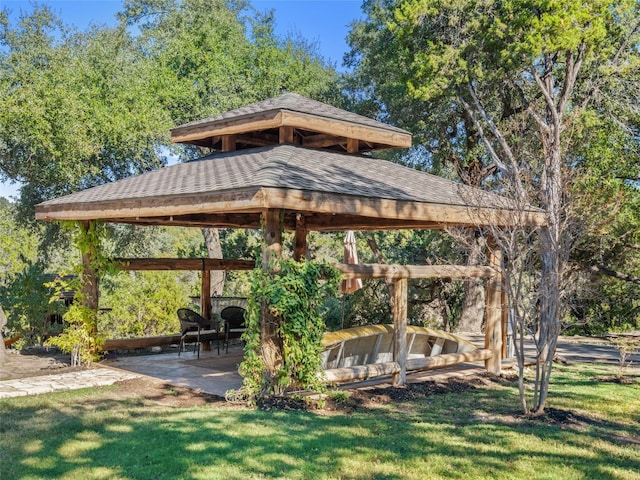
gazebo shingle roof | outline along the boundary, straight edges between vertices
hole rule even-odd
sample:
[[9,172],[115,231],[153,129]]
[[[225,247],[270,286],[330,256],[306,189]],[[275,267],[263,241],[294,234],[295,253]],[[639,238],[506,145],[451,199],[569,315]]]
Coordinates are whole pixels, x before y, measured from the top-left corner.
[[[67,213],[82,211],[93,218],[122,218],[128,215],[147,216],[178,214],[241,212],[258,212],[264,208],[291,208],[295,205],[300,211],[331,213],[340,213],[340,208],[348,209],[350,215],[358,215],[354,206],[368,204],[370,208],[361,212],[361,216],[380,217],[381,223],[387,214],[396,219],[415,219],[415,207],[453,206],[461,210],[469,210],[468,205],[494,211],[510,209],[511,203],[505,198],[383,160],[319,150],[311,150],[289,145],[278,145],[235,152],[219,153],[202,158],[89,189],[42,203],[36,208],[39,219],[66,219]],[[441,218],[439,223],[455,222],[454,218]],[[294,205],[287,205],[286,201],[294,201]],[[390,205],[394,205],[393,211],[388,213]],[[296,192],[293,197],[288,192]]]
[[[310,148],[328,148],[344,151],[347,139],[359,141],[357,151],[364,151],[400,147],[405,148],[411,146],[411,134],[405,130],[292,93],[287,93],[278,97],[269,99],[211,117],[181,125],[171,130],[172,141],[178,143],[189,143],[219,149],[222,136],[238,136],[233,139],[245,148],[277,143],[278,128],[287,127],[295,130],[296,144]],[[272,140],[275,135],[276,141]]]
[[284,110],[307,114],[348,123],[363,125],[385,130],[411,135],[405,130],[386,124],[374,120],[315,100],[310,99],[294,93],[287,93],[278,97],[272,98],[247,106],[236,109],[211,117],[187,123],[174,128],[172,132],[179,133],[182,129],[207,124],[213,125],[223,121],[236,120],[271,111]]

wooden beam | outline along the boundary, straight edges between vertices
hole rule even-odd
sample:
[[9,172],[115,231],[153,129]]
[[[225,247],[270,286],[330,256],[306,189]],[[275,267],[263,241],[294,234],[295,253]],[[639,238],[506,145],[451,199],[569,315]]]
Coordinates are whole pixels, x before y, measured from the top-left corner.
[[[367,365],[329,369],[323,372],[324,377],[328,382],[339,383],[359,381],[386,376],[392,376],[398,374],[401,369],[400,363],[392,361]],[[488,349],[479,349],[463,353],[456,353],[442,354],[432,357],[427,357],[411,359],[407,360],[407,373],[411,373],[421,371],[439,368],[457,364],[486,360],[494,354]]]
[[354,123],[352,122],[320,117],[314,115],[283,110],[282,113],[282,119],[283,125],[289,125],[299,128],[315,132],[336,135],[340,135],[349,138],[354,138],[386,145],[388,147],[394,147],[407,148],[411,146],[412,142],[412,136],[407,132],[401,132],[381,125],[378,127]]
[[[108,220],[112,223],[143,225],[196,227],[257,229],[261,228],[260,213],[251,213],[218,214],[196,214],[127,218],[115,218]],[[404,229],[441,229],[447,227],[445,223],[397,220],[384,220],[384,224],[380,218],[368,218],[350,215],[317,214],[310,212],[304,212],[308,231],[317,231],[372,230],[378,231]],[[288,210],[285,215],[285,221],[283,225],[285,230],[295,230],[295,212]]]
[[510,210],[505,209],[408,201],[379,198],[338,195],[340,194],[303,190],[283,189],[263,187],[265,207],[270,208],[277,208],[296,211],[302,210],[335,215],[354,215],[362,217],[378,218],[382,226],[387,219],[441,223],[442,225],[473,226],[485,225],[500,226],[519,224],[533,226],[545,225],[546,219],[544,212],[535,210],[517,214]]
[[[265,369],[265,375],[269,382],[276,383],[276,375],[283,361],[283,346],[278,334],[278,326],[281,319],[277,318],[264,301],[261,306],[260,319],[260,336],[261,354]],[[282,237],[281,214],[280,210],[266,210],[263,215],[263,231],[264,245],[262,253],[262,268],[272,275],[279,266],[275,265],[273,261],[280,258],[282,251]]]
[[304,214],[307,228],[310,231],[330,232],[350,230],[373,230],[377,231],[386,230],[409,229],[440,229],[447,226],[442,223],[396,220],[384,220],[380,218],[368,218],[355,215],[336,215],[332,213],[318,213],[307,211],[303,211],[299,209],[298,211],[286,210],[284,226],[285,230],[295,230],[295,214],[300,213]]
[[323,375],[327,382],[334,383],[339,383],[365,380],[385,376],[394,375],[400,371],[400,365],[396,361],[356,366],[324,370]]
[[260,212],[252,213],[248,213],[238,214],[194,214],[128,218],[114,218],[109,221],[113,223],[121,223],[139,225],[173,226],[207,228],[229,228],[260,229]]
[[304,137],[302,141],[301,146],[308,148],[325,148],[344,143],[345,139],[344,137],[328,134],[316,134]]
[[491,358],[485,360],[485,367],[490,373],[497,374],[501,371],[502,343],[502,288],[501,284],[502,258],[502,251],[490,241],[488,249],[488,257],[489,265],[493,270],[493,274],[487,282],[485,301],[485,348],[490,350],[493,354]]
[[542,226],[546,220],[544,213],[537,211],[526,212],[518,219],[510,210],[472,207],[343,195],[312,191],[263,187],[251,187],[246,189],[227,192],[151,198],[143,200],[135,199],[66,205],[57,203],[36,206],[36,218],[40,220],[80,220],[101,219],[105,221],[142,218],[155,217],[167,217],[198,214],[225,214],[254,213],[269,209],[312,212],[339,217],[345,215],[368,219],[372,228],[376,225],[372,219],[377,219],[379,229],[383,229],[386,223],[412,222],[445,226],[511,225],[516,221],[532,226]]
[[[126,350],[130,349],[145,348],[164,345],[175,345],[179,344],[181,336],[179,333],[174,335],[170,335],[147,337],[127,338],[107,339],[102,346],[103,351]],[[214,332],[201,333],[201,342],[207,341],[216,340],[218,333]],[[197,335],[189,333],[185,339],[185,343],[192,343],[197,341]]]
[[410,278],[449,278],[454,279],[477,278],[487,278],[494,274],[494,270],[490,267],[476,266],[440,265],[398,265],[376,264],[335,264],[334,266],[343,273],[346,279],[355,278],[389,278],[393,279]]
[[505,287],[506,277],[504,270],[501,273],[501,286],[504,288],[501,288],[501,320],[502,342],[502,353],[501,357],[504,359],[507,358],[508,346],[508,340],[507,335],[509,328],[508,321],[508,302],[507,291]]
[[110,222],[112,218],[124,219],[128,218],[134,221],[138,218],[153,217],[170,217],[175,215],[248,212],[253,213],[263,211],[265,206],[264,195],[264,189],[257,187],[250,187],[245,189],[226,192],[203,193],[199,194],[148,198],[143,200],[135,199],[80,203],[73,204],[71,208],[63,204],[36,206],[36,218],[42,220],[84,220],[99,219]]
[[[83,306],[91,311],[91,335],[94,341],[91,353],[96,354],[95,350],[96,340],[98,336],[98,323],[97,315],[99,304],[99,291],[98,276],[96,271],[92,264],[95,253],[93,250],[88,252],[82,252],[82,261],[83,265],[82,278],[82,294]],[[81,226],[86,234],[92,226],[90,221],[83,221]]]
[[253,131],[264,130],[286,126],[337,136],[357,138],[366,142],[371,142],[386,147],[392,147],[409,148],[412,143],[412,136],[407,132],[402,132],[384,125],[377,126],[361,124],[281,109],[247,115],[227,120],[213,119],[209,121],[205,120],[195,123],[171,129],[171,142],[176,143],[192,143],[216,135],[243,134]]
[[121,270],[141,270],[139,271],[167,270],[171,271],[178,270],[202,271],[203,270],[253,270],[255,267],[255,260],[233,259],[193,258],[114,258],[113,260]]
[[171,132],[171,139],[172,143],[188,143],[216,135],[241,134],[253,131],[266,130],[279,127],[282,123],[282,116],[280,111],[268,111],[253,115],[248,118],[244,116],[222,121],[218,120],[213,120],[209,121],[205,120],[172,129]]
[[263,237],[265,242],[265,246],[263,250],[263,267],[266,271],[269,267],[269,261],[273,258],[280,258],[282,250],[282,236],[281,215],[281,211],[276,209],[269,209],[263,213]]
[[403,278],[394,280],[393,316],[394,328],[394,338],[393,361],[397,363],[400,368],[398,372],[393,374],[393,385],[396,386],[406,384],[407,361],[407,299],[408,292],[407,287],[407,279]]
[[448,366],[460,363],[465,363],[486,360],[490,358],[494,355],[492,351],[487,349],[479,349],[461,353],[452,353],[436,355],[436,356],[411,359],[407,360],[407,370],[410,372],[426,370]]

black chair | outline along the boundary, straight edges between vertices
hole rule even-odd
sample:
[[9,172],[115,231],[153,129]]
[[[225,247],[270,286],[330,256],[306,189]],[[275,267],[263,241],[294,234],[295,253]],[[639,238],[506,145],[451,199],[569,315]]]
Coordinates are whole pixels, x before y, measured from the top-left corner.
[[219,322],[206,319],[192,310],[187,308],[179,308],[177,313],[181,326],[181,335],[178,356],[179,356],[184,347],[185,339],[188,332],[197,331],[197,339],[195,343],[194,349],[199,359],[200,343],[201,330],[215,330],[217,339],[217,346],[218,354],[220,353],[219,334]]
[[230,306],[223,309],[220,313],[221,318],[224,323],[225,337],[225,342],[226,354],[228,352],[230,333],[241,333],[246,330],[245,321],[244,322],[245,309],[237,306]]

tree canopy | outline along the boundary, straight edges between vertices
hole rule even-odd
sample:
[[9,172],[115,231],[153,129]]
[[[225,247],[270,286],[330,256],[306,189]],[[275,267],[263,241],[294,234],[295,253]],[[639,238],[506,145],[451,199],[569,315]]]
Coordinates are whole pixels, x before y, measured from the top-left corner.
[[83,33],[68,29],[45,7],[37,7],[31,15],[23,15],[17,25],[10,25],[4,10],[0,43],[0,101],[3,106],[0,116],[0,178],[23,182],[19,201],[25,209],[23,219],[32,219],[32,207],[38,202],[91,186],[142,172],[162,165],[163,159],[158,146],[169,137],[170,118],[156,101],[157,95],[150,62],[138,55],[131,37],[124,28],[95,28]]
[[[423,145],[434,165],[450,163],[464,182],[481,184],[517,199],[522,204],[538,205],[547,213],[547,226],[540,230],[538,260],[529,266],[541,270],[539,281],[532,283],[536,296],[521,304],[509,304],[516,317],[529,314],[541,359],[539,396],[534,399],[534,410],[543,410],[555,341],[569,312],[567,298],[576,298],[572,287],[588,285],[587,273],[582,274],[583,281],[576,282],[576,266],[582,267],[574,247],[580,243],[584,251],[596,252],[603,244],[585,243],[586,236],[598,241],[594,234],[612,221],[629,224],[631,211],[621,205],[639,196],[635,183],[639,164],[637,153],[638,41],[639,12],[636,1],[594,1],[587,5],[568,0],[553,2],[532,0],[510,1],[372,0],[364,4],[368,18],[355,27],[351,35],[351,64],[356,68],[355,85],[366,85],[366,106],[376,105],[388,118],[408,118],[418,127]],[[502,236],[502,246],[510,262],[531,257],[531,251],[508,249],[524,243]],[[625,201],[608,216],[591,207],[614,198]],[[525,314],[525,305],[536,307],[534,313]],[[622,160],[611,166],[609,159],[622,156]],[[498,240],[503,234],[492,232]]]

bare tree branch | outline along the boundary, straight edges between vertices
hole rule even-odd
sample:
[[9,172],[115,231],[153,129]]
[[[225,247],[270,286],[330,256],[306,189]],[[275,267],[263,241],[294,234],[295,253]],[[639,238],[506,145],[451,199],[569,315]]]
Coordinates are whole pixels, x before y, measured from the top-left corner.
[[596,265],[589,267],[589,271],[596,274],[604,275],[624,281],[640,285],[640,277],[633,276],[625,273],[610,269],[602,265]]

